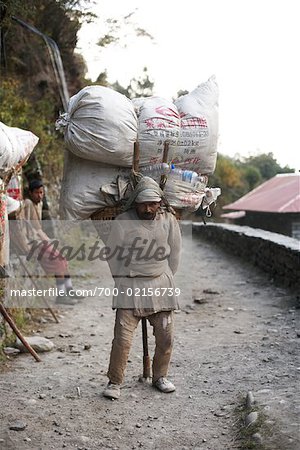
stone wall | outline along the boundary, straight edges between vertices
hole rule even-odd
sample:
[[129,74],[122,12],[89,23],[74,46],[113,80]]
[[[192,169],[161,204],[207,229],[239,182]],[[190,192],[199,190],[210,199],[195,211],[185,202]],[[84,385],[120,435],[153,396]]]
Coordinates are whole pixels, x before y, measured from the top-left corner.
[[229,223],[233,223],[237,225],[246,226],[265,230],[286,235],[292,237],[293,235],[293,224],[296,224],[300,222],[300,213],[276,213],[264,212],[246,211],[244,217],[237,219],[233,222],[227,222]]
[[209,241],[217,244],[224,249],[242,258],[260,268],[269,274],[276,284],[282,285],[291,289],[299,292],[300,284],[300,241],[283,235],[249,227],[225,224],[207,224],[193,223],[193,233]]

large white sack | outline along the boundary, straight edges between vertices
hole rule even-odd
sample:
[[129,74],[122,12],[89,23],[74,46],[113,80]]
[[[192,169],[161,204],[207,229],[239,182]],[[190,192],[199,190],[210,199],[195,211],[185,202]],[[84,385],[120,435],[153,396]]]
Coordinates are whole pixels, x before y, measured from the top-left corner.
[[[153,97],[137,98],[132,100],[134,106],[138,117],[138,139],[140,150],[140,166],[155,164],[162,161],[165,140],[174,147],[177,143],[180,131],[180,119],[178,111],[175,105],[170,101],[160,97],[154,96]],[[167,159],[171,160],[173,156],[171,148]]]
[[95,85],[86,87],[70,98],[68,106],[68,111],[60,116],[56,123],[57,128],[64,128],[64,137],[67,148],[76,155],[84,159],[90,160],[112,165],[130,167],[132,166],[134,143],[137,139],[137,119],[133,105],[127,97],[109,88],[101,86]]
[[199,173],[208,175],[213,173],[215,169],[217,156],[218,124],[218,104],[219,92],[215,77],[216,76],[212,76],[205,82],[201,84],[194,90],[188,94],[182,96],[175,100],[175,104],[178,109],[181,118],[180,129],[180,136],[174,152],[173,163],[179,168],[193,170]]
[[64,163],[64,172],[61,187],[60,202],[60,206],[59,210],[61,219],[68,220],[78,220],[89,219],[92,214],[98,210],[113,204],[111,201],[100,192],[100,187],[105,184],[115,181],[118,175],[128,173],[130,169],[120,168],[110,166],[93,161],[85,160],[76,156],[67,150],[65,150]]
[[3,180],[0,179],[0,266],[3,267],[9,263],[9,232],[8,228],[9,224],[7,212],[7,196],[5,192],[5,188]]
[[4,170],[8,170],[16,167],[20,163],[26,159],[31,153],[37,144],[40,139],[35,135],[32,132],[15,127],[10,127],[1,122],[0,123],[0,169]]
[[200,207],[202,200],[205,195],[205,184],[198,184],[197,189],[192,187],[191,183],[170,178],[169,178],[165,186],[164,190],[164,194],[169,203],[172,207],[176,209],[189,211],[191,212],[196,211]]

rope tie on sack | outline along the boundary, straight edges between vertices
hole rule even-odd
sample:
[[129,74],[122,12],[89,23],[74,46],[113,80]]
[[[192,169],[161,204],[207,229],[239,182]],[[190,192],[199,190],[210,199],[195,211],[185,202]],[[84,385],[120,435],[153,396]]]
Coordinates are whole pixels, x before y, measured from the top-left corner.
[[68,126],[70,122],[70,114],[66,112],[65,113],[61,113],[55,123],[55,129],[58,130],[59,130]]

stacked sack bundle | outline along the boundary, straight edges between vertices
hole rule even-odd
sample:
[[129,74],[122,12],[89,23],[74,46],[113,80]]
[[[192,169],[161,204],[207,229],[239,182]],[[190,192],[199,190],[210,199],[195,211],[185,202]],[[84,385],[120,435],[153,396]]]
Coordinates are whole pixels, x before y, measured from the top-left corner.
[[[30,131],[8,126],[1,122],[0,123],[0,265],[3,266],[9,263],[9,241],[7,209],[8,209],[8,182],[14,173],[17,173],[26,162],[39,140],[39,138]],[[18,185],[16,189],[20,189]]]
[[216,165],[218,132],[218,101],[219,93],[217,84],[214,75],[209,80],[203,83],[190,93],[179,97],[174,103],[159,97],[138,98],[132,100],[138,117],[138,140],[140,144],[141,158],[141,166],[161,162],[164,141],[169,141],[169,160],[179,168],[192,170],[200,174],[207,175],[213,173]]
[[180,119],[178,111],[175,105],[166,99],[154,96],[145,98],[136,98],[132,100],[138,119],[138,139],[140,151],[140,168],[162,162],[164,146],[164,142],[169,142],[169,150],[168,161],[172,160],[173,156],[173,149],[177,149],[178,140],[180,136]]
[[183,169],[190,169],[200,174],[208,175],[213,173],[215,169],[217,154],[218,126],[218,103],[219,93],[217,84],[214,76],[207,81],[201,84],[194,90],[188,94],[182,96],[175,100],[175,106],[177,107],[180,117],[180,137],[175,152],[173,163],[177,166]]
[[[160,168],[162,173],[167,173],[168,179],[165,188],[165,194],[171,205],[175,208],[193,211],[197,210],[205,197],[210,198],[211,204],[221,192],[219,190],[209,191],[207,187],[208,175],[213,173],[215,169],[217,156],[218,124],[218,101],[219,93],[217,84],[214,75],[190,93],[180,97],[173,103],[161,98],[153,97],[133,100],[139,121],[138,137],[141,147],[141,158],[144,162],[144,152],[147,156],[147,162],[153,168],[145,168],[144,173],[150,176],[158,177]],[[169,159],[170,165],[169,170],[162,166],[159,162],[162,158],[163,141],[169,141]],[[147,148],[151,149],[152,158],[148,157]]]
[[40,139],[32,133],[32,132],[15,127],[10,127],[1,122],[0,123],[0,171],[2,176],[10,171],[22,166],[29,156]]
[[62,219],[69,220],[80,220],[89,219],[93,213],[108,206],[113,206],[118,203],[118,197],[114,200],[113,195],[107,195],[100,190],[103,186],[114,184],[118,176],[126,178],[131,169],[128,169],[83,159],[66,150],[64,160],[64,168],[60,198],[60,215]]
[[[98,210],[117,204],[122,198],[120,192],[125,193],[124,184],[128,181],[133,159],[134,142],[138,141],[140,149],[140,172],[159,181],[162,174],[167,174],[168,180],[165,186],[165,195],[171,205],[175,208],[193,211],[198,209],[207,191],[207,175],[214,172],[217,155],[218,113],[218,89],[214,76],[189,94],[178,98],[174,103],[160,97],[137,98],[131,101],[123,95],[103,86],[87,86],[70,99],[67,112],[61,115],[57,122],[57,128],[63,128],[66,146],[64,172],[62,183],[60,210],[61,217],[65,219],[87,219]],[[169,143],[168,165],[161,164],[165,141]]]
[[100,192],[101,186],[114,182],[119,174],[125,176],[130,172],[132,165],[134,143],[137,139],[137,118],[131,101],[123,95],[109,88],[101,86],[89,86],[84,88],[71,98],[68,105],[68,111],[60,116],[56,123],[56,128],[64,130],[64,137],[66,146],[62,187],[60,201],[60,214],[63,219],[87,219],[98,210],[114,203],[109,197]]

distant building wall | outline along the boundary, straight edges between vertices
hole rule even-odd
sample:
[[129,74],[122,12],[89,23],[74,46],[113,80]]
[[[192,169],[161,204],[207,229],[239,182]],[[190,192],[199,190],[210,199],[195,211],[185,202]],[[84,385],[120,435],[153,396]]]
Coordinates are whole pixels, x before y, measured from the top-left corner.
[[238,225],[249,226],[249,227],[258,228],[276,233],[282,234],[299,239],[300,218],[300,213],[266,213],[262,212],[246,211],[245,216],[241,218],[235,219],[230,222]]
[[242,258],[267,272],[276,283],[300,292],[300,242],[295,239],[279,234],[243,226],[220,224],[203,224],[193,223],[193,233],[199,234],[199,236],[216,244],[228,251]]

